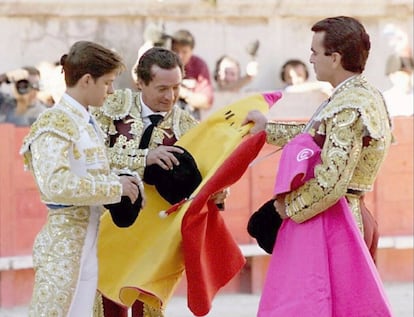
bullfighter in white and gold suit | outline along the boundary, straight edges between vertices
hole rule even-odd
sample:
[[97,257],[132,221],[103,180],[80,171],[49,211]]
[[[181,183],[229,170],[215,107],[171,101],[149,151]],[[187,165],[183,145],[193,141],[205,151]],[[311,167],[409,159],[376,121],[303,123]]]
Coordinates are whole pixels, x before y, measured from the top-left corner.
[[[46,223],[36,237],[33,248],[33,258],[35,273],[35,282],[29,316],[34,317],[75,317],[92,315],[98,275],[96,243],[99,223],[104,204],[118,203],[123,195],[129,196],[131,200],[138,197],[138,179],[130,176],[120,177],[110,171],[102,132],[88,112],[88,105],[102,106],[106,96],[113,93],[112,83],[123,64],[119,56],[107,49],[93,42],[81,41],[75,43],[68,54],[62,56],[61,63],[65,72],[67,89],[60,102],[44,112],[32,126],[29,134],[25,137],[21,151],[24,156],[25,165],[32,173],[39,190],[42,202],[48,207]],[[132,188],[132,194],[126,190],[127,186]],[[79,60],[87,64],[78,65]]]
[[[36,270],[36,285],[35,294],[37,305],[33,307],[32,316],[40,316],[43,309],[38,307],[45,305],[50,313],[56,312],[56,316],[65,316],[62,312],[67,312],[75,292],[82,292],[81,287],[76,287],[82,264],[88,262],[88,256],[92,260],[82,273],[81,280],[97,270],[95,244],[102,204],[120,201],[122,188],[118,176],[109,173],[109,166],[102,137],[89,122],[89,113],[70,96],[64,95],[60,103],[42,115],[32,127],[30,134],[26,137],[22,150],[29,168],[33,170],[35,178],[40,190],[42,201],[48,206],[48,221],[36,238],[33,254],[34,266]],[[55,300],[60,303],[53,308]]]

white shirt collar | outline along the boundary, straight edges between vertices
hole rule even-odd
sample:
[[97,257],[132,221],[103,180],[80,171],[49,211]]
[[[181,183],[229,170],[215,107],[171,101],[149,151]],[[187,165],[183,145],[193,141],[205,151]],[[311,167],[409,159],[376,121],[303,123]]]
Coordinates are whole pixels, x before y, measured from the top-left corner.
[[142,118],[147,118],[151,115],[154,114],[158,114],[163,116],[164,118],[167,113],[168,112],[155,112],[148,107],[143,101],[142,98],[142,93],[140,96],[140,100],[142,108],[141,114]]
[[90,116],[91,118],[90,114],[85,107],[81,104],[75,99],[66,93],[64,93],[62,97],[68,104],[76,109],[79,113],[80,114],[85,118],[86,122],[89,122]]

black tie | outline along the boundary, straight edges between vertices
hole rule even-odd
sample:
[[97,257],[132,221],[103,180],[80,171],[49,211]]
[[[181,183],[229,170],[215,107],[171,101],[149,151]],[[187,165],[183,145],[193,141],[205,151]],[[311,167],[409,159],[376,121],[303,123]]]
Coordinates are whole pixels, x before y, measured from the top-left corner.
[[140,149],[144,149],[148,148],[148,147],[151,137],[154,128],[163,118],[163,116],[161,115],[154,114],[149,116],[151,123],[145,130],[142,136],[139,146]]

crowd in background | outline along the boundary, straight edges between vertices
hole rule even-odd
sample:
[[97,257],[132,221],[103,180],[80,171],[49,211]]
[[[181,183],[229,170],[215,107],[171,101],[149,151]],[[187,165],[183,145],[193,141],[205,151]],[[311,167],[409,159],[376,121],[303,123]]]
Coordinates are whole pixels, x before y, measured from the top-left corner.
[[[130,71],[132,82],[136,85],[135,68],[141,55],[152,46],[161,46],[175,51],[184,63],[185,74],[180,91],[179,106],[188,111],[198,120],[202,120],[217,108],[238,100],[251,92],[249,85],[259,75],[260,67],[256,57],[259,53],[260,42],[257,40],[247,44],[246,51],[251,60],[245,65],[241,65],[237,56],[231,56],[225,53],[217,59],[213,69],[208,66],[203,57],[195,54],[196,36],[186,29],[181,29],[171,33],[165,30],[165,26],[161,24],[149,23],[144,31],[142,44],[138,51],[136,62]],[[13,70],[4,70],[0,77],[0,123],[11,123],[17,126],[30,126],[41,112],[59,100],[65,89],[63,76],[59,62],[40,61],[38,65],[28,66]],[[390,87],[383,92],[391,116],[413,116],[413,79],[414,61],[407,34],[393,25],[386,25],[384,33],[393,52],[383,64],[384,74],[389,80]],[[270,115],[285,117],[290,117],[300,107],[299,113],[305,118],[313,112],[314,108],[304,109],[299,104],[311,100],[310,104],[319,104],[331,94],[332,88],[328,83],[309,80],[309,72],[306,61],[294,57],[284,62],[280,70],[274,69],[283,85],[275,82],[274,88],[283,91],[286,98],[281,103]],[[203,41],[200,36],[196,41]]]

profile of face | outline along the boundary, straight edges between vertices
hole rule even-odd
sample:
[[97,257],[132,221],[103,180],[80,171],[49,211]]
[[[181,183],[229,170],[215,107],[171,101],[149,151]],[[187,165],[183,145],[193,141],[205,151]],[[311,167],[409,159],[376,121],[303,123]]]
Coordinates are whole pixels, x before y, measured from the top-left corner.
[[113,71],[94,80],[90,74],[83,75],[90,77],[85,78],[85,83],[87,86],[87,104],[93,106],[97,107],[101,107],[104,103],[107,96],[114,93],[114,89],[113,84],[115,80],[119,73],[118,69]]
[[315,32],[312,39],[311,50],[312,52],[310,58],[310,63],[313,65],[317,80],[330,82],[332,84],[333,80],[332,75],[332,67],[333,59],[332,55],[325,55],[325,48],[323,44],[325,32]]
[[173,42],[171,48],[179,57],[184,66],[187,65],[191,58],[193,53],[193,50],[191,46],[189,45],[181,44]]
[[167,112],[171,110],[179,97],[180,86],[182,82],[182,73],[179,66],[171,69],[164,69],[154,64],[151,68],[151,70],[153,77],[151,81],[146,85],[139,77],[138,82],[142,95],[143,102],[154,112]]

